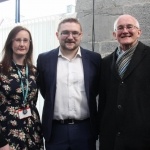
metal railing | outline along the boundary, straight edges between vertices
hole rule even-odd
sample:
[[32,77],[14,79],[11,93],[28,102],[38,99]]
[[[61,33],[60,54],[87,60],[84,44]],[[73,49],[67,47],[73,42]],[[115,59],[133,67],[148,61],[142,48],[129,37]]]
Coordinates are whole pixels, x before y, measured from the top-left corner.
[[[57,47],[59,44],[55,34],[57,30],[58,22],[59,24],[59,17],[57,16],[49,16],[51,17],[46,17],[40,18],[24,21],[20,23],[7,24],[0,26],[0,50],[1,52],[3,48],[7,37],[9,33],[12,28],[18,25],[21,25],[27,28],[28,28],[31,33],[33,42],[33,55],[34,63],[36,66],[36,61],[39,54],[43,52],[48,51],[52,49]],[[38,98],[37,107],[41,117],[43,107],[43,103],[44,101],[40,94],[39,94]],[[1,58],[1,54],[0,56]]]

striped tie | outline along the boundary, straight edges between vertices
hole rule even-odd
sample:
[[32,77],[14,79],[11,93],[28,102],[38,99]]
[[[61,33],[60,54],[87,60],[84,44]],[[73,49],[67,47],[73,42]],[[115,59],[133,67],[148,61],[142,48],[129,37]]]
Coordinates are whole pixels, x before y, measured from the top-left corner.
[[133,55],[135,50],[138,43],[138,41],[135,45],[128,50],[127,49],[124,53],[120,54],[119,53],[120,49],[118,46],[118,50],[117,53],[118,57],[116,63],[118,68],[118,72],[120,77],[123,78],[123,76],[125,72],[126,71],[129,64]]

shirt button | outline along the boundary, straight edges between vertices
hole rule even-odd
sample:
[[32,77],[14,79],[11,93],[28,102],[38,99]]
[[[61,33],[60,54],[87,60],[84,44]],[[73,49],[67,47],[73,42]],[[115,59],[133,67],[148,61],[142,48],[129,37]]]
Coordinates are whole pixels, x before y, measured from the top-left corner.
[[118,131],[117,136],[120,136],[121,134],[121,132],[119,132]]
[[123,107],[120,105],[118,105],[118,109],[121,109]]

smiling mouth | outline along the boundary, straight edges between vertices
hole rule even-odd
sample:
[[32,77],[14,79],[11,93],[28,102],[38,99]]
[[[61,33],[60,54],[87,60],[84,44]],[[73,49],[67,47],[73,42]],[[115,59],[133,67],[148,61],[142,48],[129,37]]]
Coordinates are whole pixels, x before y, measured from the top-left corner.
[[74,42],[66,42],[66,44],[74,44]]
[[66,41],[66,43],[75,43],[72,41]]
[[121,36],[121,38],[132,37],[130,36]]

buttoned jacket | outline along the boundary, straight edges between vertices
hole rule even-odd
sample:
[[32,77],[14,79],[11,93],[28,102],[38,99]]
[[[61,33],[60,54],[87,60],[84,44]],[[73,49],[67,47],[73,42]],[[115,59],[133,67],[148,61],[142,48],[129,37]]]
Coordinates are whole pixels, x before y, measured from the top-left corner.
[[99,107],[100,133],[100,150],[150,150],[150,47],[146,46],[140,42],[139,43],[133,55],[130,63],[122,79],[119,77],[116,65],[116,58],[117,60],[116,52],[117,48],[113,53],[106,57],[102,61],[102,65],[100,91]]
[[[48,52],[40,54],[38,57],[37,64],[37,70],[39,74],[38,79],[38,85],[40,89],[41,95],[43,96],[44,100],[44,104],[42,118],[42,125],[43,129],[44,137],[46,141],[49,141],[51,134],[52,124],[54,109],[55,96],[56,88],[57,65],[58,57],[59,47],[57,48],[52,50]],[[82,59],[83,66],[85,90],[89,106],[90,113],[90,117],[91,129],[93,134],[97,139],[98,131],[98,118],[97,108],[96,97],[98,94],[99,89],[100,69],[101,58],[100,54],[84,49],[80,46]]]

